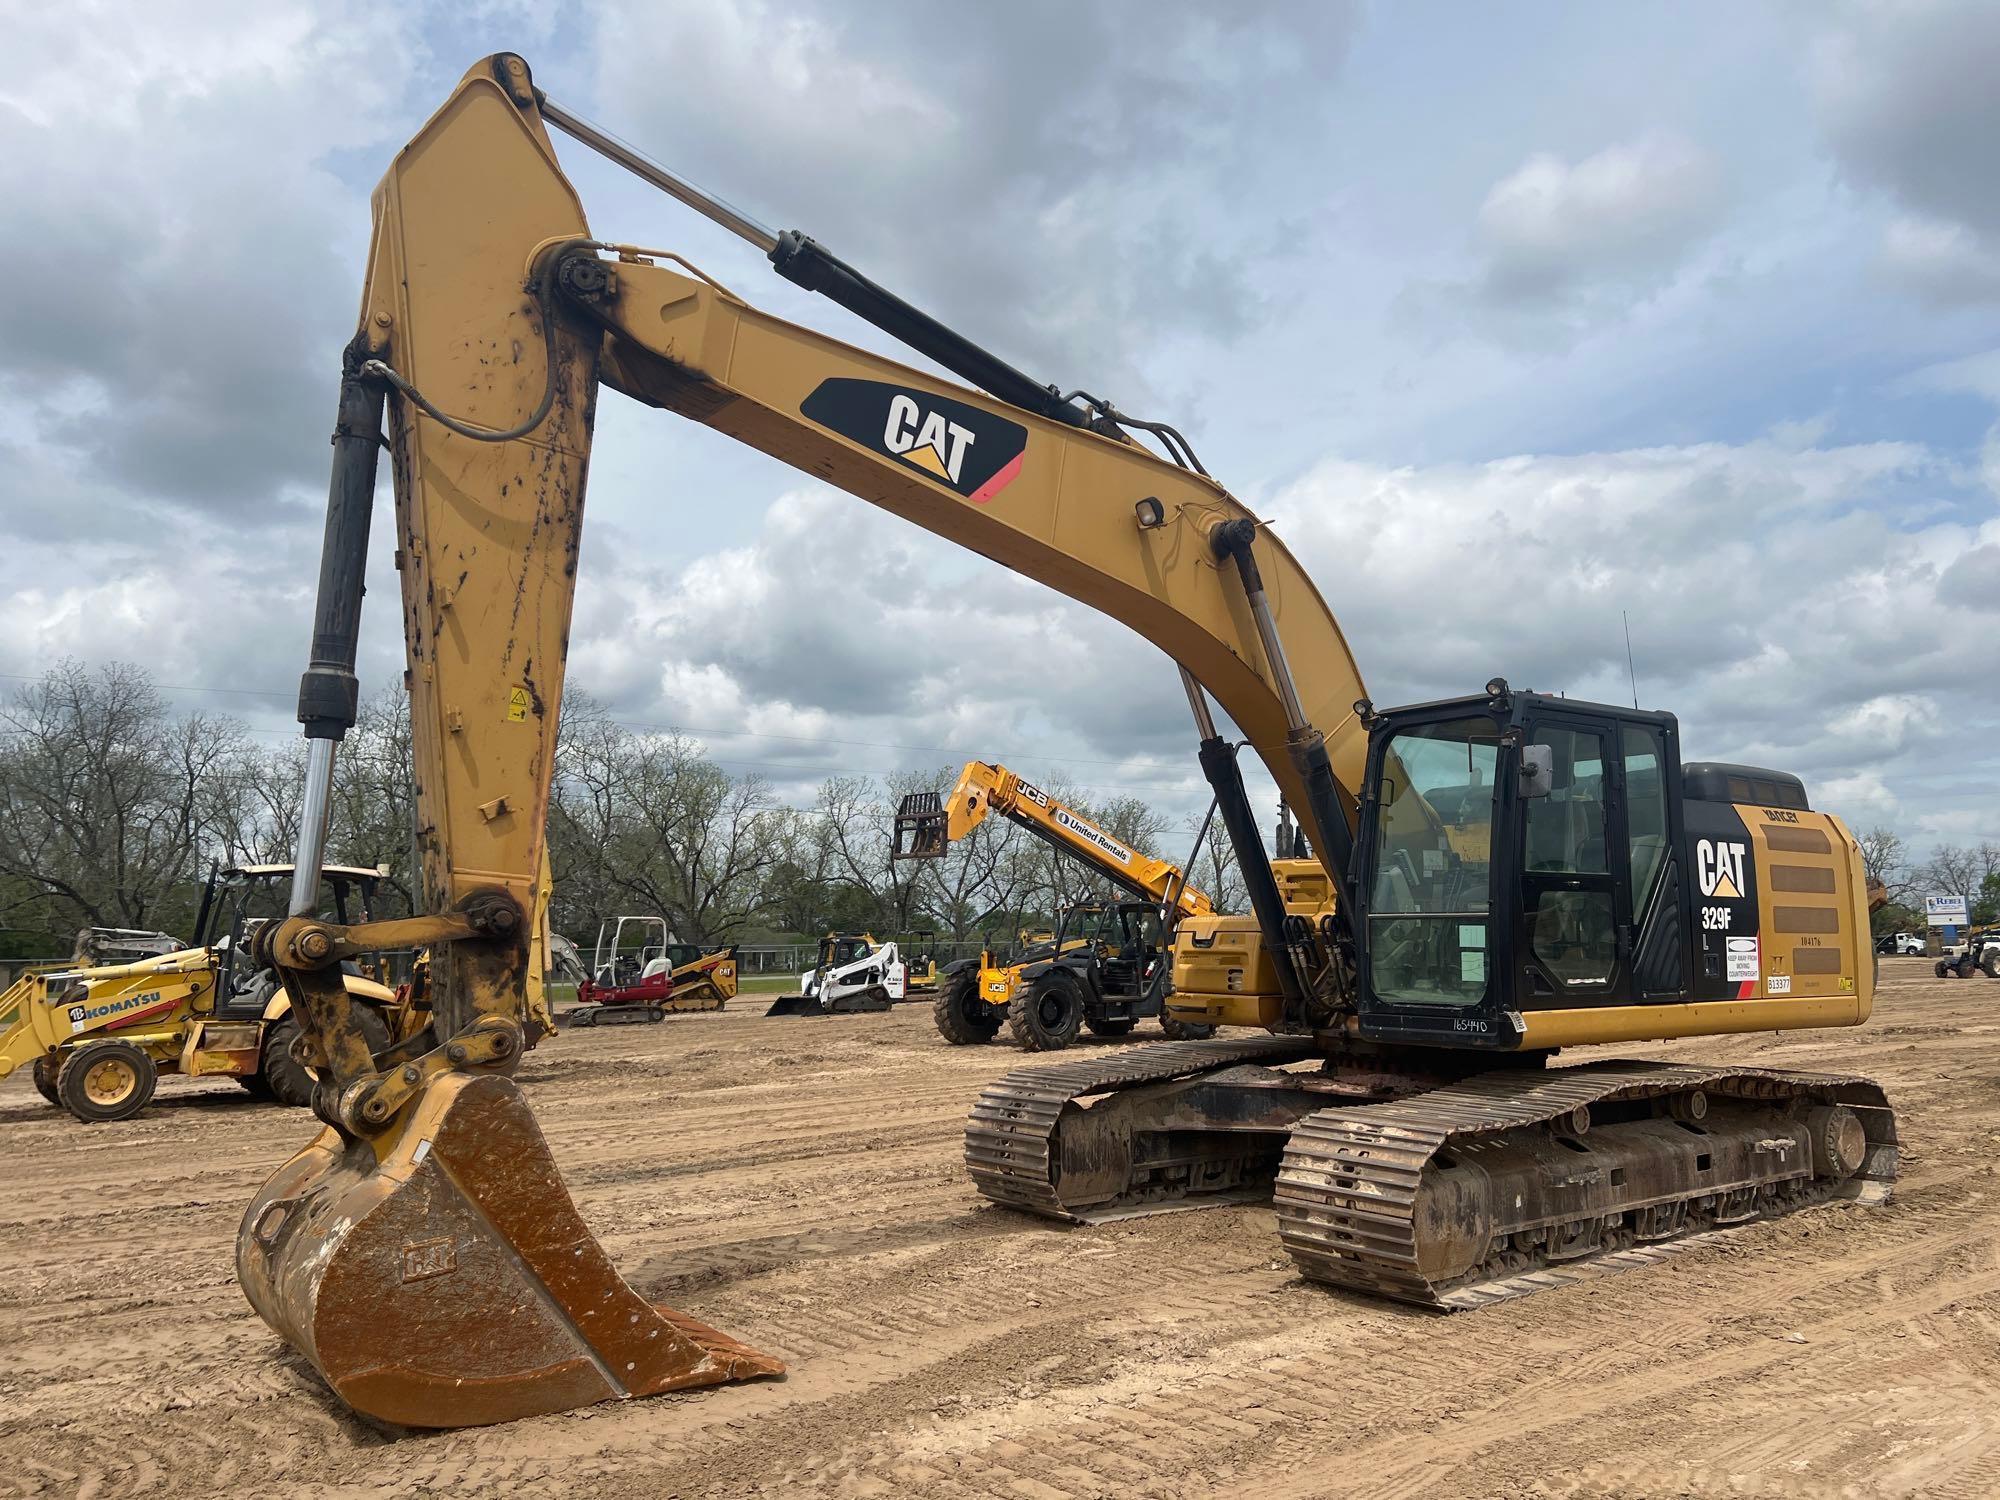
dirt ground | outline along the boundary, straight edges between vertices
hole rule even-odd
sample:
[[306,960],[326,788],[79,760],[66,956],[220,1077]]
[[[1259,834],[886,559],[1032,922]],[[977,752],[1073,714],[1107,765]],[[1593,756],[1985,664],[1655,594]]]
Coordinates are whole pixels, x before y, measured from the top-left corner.
[[1769,1035],[1625,1051],[1870,1073],[1885,1082],[1902,1119],[1904,1176],[1890,1208],[1822,1208],[1637,1271],[1466,1314],[1436,1315],[1329,1293],[1292,1274],[1266,1208],[1228,1208],[1066,1231],[983,1204],[959,1161],[962,1119],[981,1084],[1023,1060],[1009,1048],[948,1049],[921,1006],[838,1020],[762,1021],[761,1009],[559,1036],[526,1062],[529,1092],[584,1215],[633,1284],[786,1359],[790,1378],[449,1434],[386,1435],[345,1414],[241,1299],[231,1272],[236,1220],[261,1176],[310,1133],[303,1115],[254,1102],[232,1084],[165,1082],[157,1105],[126,1124],[84,1127],[44,1106],[21,1076],[0,1097],[0,1494],[467,1494],[679,1497],[773,1495],[1105,1496],[1996,1495],[2000,1486],[2000,983],[1934,980],[1916,960],[1888,960],[1874,1021],[1857,1032]]

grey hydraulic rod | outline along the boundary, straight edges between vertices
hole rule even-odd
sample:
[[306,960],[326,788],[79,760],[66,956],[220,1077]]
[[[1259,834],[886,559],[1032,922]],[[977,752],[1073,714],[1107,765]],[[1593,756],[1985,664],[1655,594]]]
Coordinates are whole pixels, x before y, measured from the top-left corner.
[[1179,872],[1177,882],[1170,879],[1160,907],[1162,925],[1173,925],[1171,912],[1183,897],[1189,885],[1190,873],[1205,841],[1219,802],[1219,797],[1212,795],[1211,802],[1198,831],[1185,863]]
[[316,908],[330,809],[331,778],[337,742],[329,737],[308,739],[308,760],[289,911],[290,915],[311,915]]
[[1184,667],[1178,667],[1179,674],[1202,740],[1216,739],[1216,729],[1204,689],[1198,680]]
[[1249,602],[1260,639],[1273,673],[1290,730],[1297,732],[1311,728],[1302,708],[1281,639],[1265,592],[1260,585],[1249,592]]
[[778,235],[742,212],[676,176],[619,139],[572,114],[542,95],[538,100],[543,118],[576,140],[618,164],[769,254],[778,246]]

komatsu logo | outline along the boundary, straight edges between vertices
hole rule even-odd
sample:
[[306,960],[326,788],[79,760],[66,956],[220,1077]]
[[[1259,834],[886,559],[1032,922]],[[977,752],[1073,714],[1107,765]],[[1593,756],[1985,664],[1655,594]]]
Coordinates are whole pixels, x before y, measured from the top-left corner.
[[801,404],[800,413],[807,419],[952,490],[975,503],[985,504],[1019,476],[1025,455],[1027,428],[990,410],[932,392],[883,382],[837,377],[822,381]]
[[1745,845],[1739,842],[1701,840],[1696,843],[1696,869],[1698,884],[1703,895],[1717,899],[1741,899],[1746,884],[1745,869]]
[[1097,828],[1077,818],[1059,807],[1052,809],[1054,818],[1060,825],[1089,842],[1122,865],[1130,865],[1132,858],[1131,852]]
[[67,1007],[67,1016],[73,1031],[83,1030],[92,1023],[142,1008],[160,1002],[162,998],[160,991],[149,991],[126,996],[97,1005],[77,1004]]

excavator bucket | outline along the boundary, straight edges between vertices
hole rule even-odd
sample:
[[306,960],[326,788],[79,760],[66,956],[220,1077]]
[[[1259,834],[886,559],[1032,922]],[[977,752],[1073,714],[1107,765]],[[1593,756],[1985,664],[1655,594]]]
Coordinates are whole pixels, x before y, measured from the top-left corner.
[[891,861],[944,859],[948,840],[948,816],[939,793],[933,792],[917,792],[906,795],[900,802],[895,819]]
[[398,1127],[382,1140],[348,1143],[329,1129],[272,1175],[247,1211],[238,1242],[238,1276],[257,1312],[293,1344],[352,1408],[384,1422],[427,1429],[482,1425],[607,1401],[780,1374],[784,1365],[675,1310],[648,1304],[625,1283],[575,1211],[542,1135],[515,1083],[501,1076],[451,1074],[432,1081]]

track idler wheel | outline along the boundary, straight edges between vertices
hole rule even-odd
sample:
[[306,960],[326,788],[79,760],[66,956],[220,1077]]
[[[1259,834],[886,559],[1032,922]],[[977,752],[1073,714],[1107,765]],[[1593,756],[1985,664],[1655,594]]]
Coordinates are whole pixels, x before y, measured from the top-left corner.
[[1862,1166],[1866,1156],[1867,1144],[1864,1126],[1854,1112],[1843,1105],[1813,1107],[1806,1115],[1815,1178],[1844,1181],[1852,1177]]
[[577,1214],[533,1116],[511,1079],[453,1074],[434,1080],[383,1140],[348,1142],[329,1129],[277,1171],[252,1201],[238,1234],[238,1279],[257,1312],[311,1362],[342,1400],[366,1416],[410,1427],[444,1428],[487,1424],[597,1403],[783,1373],[783,1364],[673,1310],[649,1305],[625,1283]]

